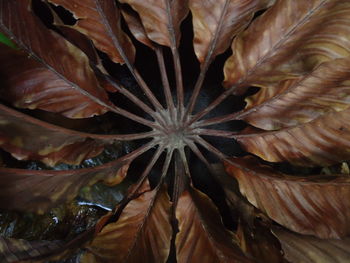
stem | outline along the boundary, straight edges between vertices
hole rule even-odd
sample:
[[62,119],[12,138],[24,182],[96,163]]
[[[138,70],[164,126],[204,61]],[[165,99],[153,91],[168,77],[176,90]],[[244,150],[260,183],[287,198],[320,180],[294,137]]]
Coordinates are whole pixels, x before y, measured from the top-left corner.
[[166,159],[163,165],[161,177],[161,182],[164,181],[166,175],[168,171],[170,164],[173,154],[174,150],[172,149],[168,150],[166,155]]
[[[121,158],[122,161],[132,161],[138,157],[139,156],[146,152],[159,143],[158,142],[157,140],[151,140],[153,141],[149,142],[146,144],[137,149],[126,155]],[[160,146],[158,150],[161,148]]]
[[159,124],[165,125],[165,124],[164,120],[146,104],[138,98],[132,93],[122,86],[117,84],[116,81],[115,81],[110,77],[101,73],[100,75],[107,81],[119,92],[126,97],[131,101],[135,103],[134,104],[140,108],[151,116],[152,116],[154,120],[158,121]]
[[210,43],[209,49],[204,62],[201,66],[201,70],[198,78],[195,85],[194,90],[190,99],[184,118],[185,121],[187,117],[187,116],[193,112],[194,107],[196,104],[201,88],[202,88],[206,73],[211,63],[213,58],[212,57],[219,37],[219,33],[221,28],[223,25],[225,14],[226,14],[228,5],[230,1],[226,0],[222,11],[218,25],[215,31],[215,34]]
[[[122,58],[130,71],[141,88],[156,110],[160,111],[164,108],[162,106],[149,88],[137,70],[132,64],[130,60],[124,51],[121,44],[116,36],[119,35],[114,31],[118,31],[112,26],[107,18],[103,9],[101,6],[100,1],[102,0],[95,0],[96,8],[105,26],[109,36],[111,39],[114,45],[117,49]],[[117,11],[117,8],[113,2],[114,7]]]
[[[176,208],[179,196],[181,195],[184,190],[186,186],[185,175],[186,175],[188,179],[190,176],[189,170],[186,157],[183,157],[184,153],[183,148],[179,149],[178,148],[176,152],[175,153],[175,174],[173,190],[173,194],[172,198],[174,205],[174,209],[175,207]],[[173,216],[175,216],[175,209],[173,211]]]
[[157,123],[147,120],[143,118],[116,106],[109,106],[110,111],[125,117],[131,120],[139,123],[154,129],[159,129],[160,127]]
[[226,115],[203,120],[196,123],[195,126],[198,127],[211,126],[209,125],[219,124],[227,122],[234,120],[239,120],[239,117],[241,117],[241,111]]
[[199,136],[194,136],[193,138],[196,142],[200,144],[206,149],[210,152],[217,156],[218,158],[222,160],[226,160],[228,157],[223,153],[206,141]]
[[232,86],[232,87],[226,90],[211,103],[205,108],[192,117],[187,124],[188,125],[190,125],[197,121],[210,112],[220,104],[228,97],[229,97],[236,87],[237,86]]
[[196,145],[196,144],[191,141],[193,140],[185,140],[187,144],[190,148],[201,161],[206,165],[209,170],[212,170],[212,167],[208,160],[207,160],[199,149]]
[[169,24],[168,28],[170,39],[171,46],[171,50],[173,58],[176,82],[177,98],[177,106],[179,110],[180,114],[178,115],[182,116],[183,107],[184,103],[184,91],[183,87],[182,70],[181,64],[180,57],[178,52],[176,35],[175,34],[170,3],[172,1],[165,0],[166,4],[166,8]]
[[226,131],[213,129],[203,129],[197,128],[197,129],[192,130],[190,134],[197,135],[203,135],[219,137],[230,138],[235,138],[237,133],[233,132]]
[[168,78],[165,64],[164,60],[164,56],[163,51],[161,47],[157,46],[155,50],[161,75],[163,85],[163,89],[166,101],[167,109],[169,109],[170,115],[170,116],[174,116],[175,105],[173,100]]
[[102,137],[100,138],[105,139],[107,138],[122,141],[140,140],[141,139],[151,138],[156,136],[159,134],[156,132],[153,131],[149,132],[133,134],[129,134],[113,135],[97,135],[92,138],[97,138]]

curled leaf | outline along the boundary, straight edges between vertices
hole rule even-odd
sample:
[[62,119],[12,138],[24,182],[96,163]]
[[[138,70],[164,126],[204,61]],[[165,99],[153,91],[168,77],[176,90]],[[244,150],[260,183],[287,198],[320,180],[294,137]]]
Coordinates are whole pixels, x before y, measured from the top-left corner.
[[[108,54],[115,63],[124,63],[125,59],[120,53],[125,52],[127,57],[133,62],[135,55],[135,50],[128,36],[122,31],[120,21],[120,12],[113,0],[105,0],[101,1],[89,0],[83,2],[76,0],[48,0],[53,4],[62,6],[72,12],[77,21],[73,28],[91,38],[97,48],[102,51]],[[114,39],[118,37],[118,40]]]
[[246,258],[235,242],[236,239],[234,235],[224,227],[219,214],[217,210],[208,197],[193,188],[192,190],[183,192],[179,198],[176,210],[176,216],[179,226],[179,233],[177,234],[175,243],[178,262],[201,262],[205,263],[218,262],[254,262]]
[[156,190],[146,192],[130,202],[123,210],[117,222],[106,225],[87,248],[88,252],[84,254],[82,262],[166,262],[170,249],[170,243],[172,234],[172,230],[170,222],[170,210],[171,204],[166,190],[163,188],[158,191]]

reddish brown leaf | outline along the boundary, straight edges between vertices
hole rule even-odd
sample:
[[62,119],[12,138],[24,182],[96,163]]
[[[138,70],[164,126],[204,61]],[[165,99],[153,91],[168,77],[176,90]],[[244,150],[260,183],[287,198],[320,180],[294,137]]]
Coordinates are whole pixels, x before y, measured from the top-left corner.
[[154,49],[154,43],[148,38],[147,33],[138,14],[136,12],[129,8],[125,8],[121,10],[123,15],[127,23],[130,30],[135,38],[142,43],[153,49]]
[[[180,27],[181,23],[187,15],[189,10],[188,7],[188,0],[158,1],[160,0],[120,0],[120,2],[129,4],[134,10],[138,12],[140,16],[145,29],[149,38],[153,41],[159,44],[171,47],[174,40],[178,46],[180,39]],[[175,39],[172,39],[172,31],[174,31]]]
[[285,254],[285,258],[290,262],[305,263],[342,263],[348,262],[350,257],[350,238],[348,237],[341,240],[333,240],[329,239],[327,240],[315,238],[315,237],[299,235],[286,230],[277,227],[273,229],[273,232],[281,242],[283,250]]
[[81,118],[82,116],[93,116],[96,112],[96,108],[99,108],[99,105],[84,98],[79,90],[73,89],[71,85],[60,78],[54,73],[37,61],[28,57],[24,52],[12,49],[1,44],[0,47],[0,71],[3,83],[3,87],[0,94],[2,98],[20,108],[38,109],[42,109],[47,111],[60,113],[71,118]]
[[[78,19],[77,23],[72,27],[91,38],[97,48],[102,51],[108,54],[113,61],[117,63],[124,63],[125,59],[121,53],[122,52],[126,52],[126,56],[133,62],[135,55],[135,50],[128,36],[121,30],[120,19],[120,12],[117,8],[113,0],[105,0],[101,1],[91,0],[82,1],[74,0],[48,0],[53,4],[62,6],[72,12],[75,18]],[[116,42],[115,38],[118,38],[118,45]],[[113,26],[115,30],[111,30]]]
[[283,255],[280,243],[267,227],[257,220],[255,220],[253,227],[249,227],[249,226],[243,223],[239,225],[237,232],[237,237],[239,241],[240,248],[247,254],[254,258],[259,262],[280,263],[284,262]]
[[82,160],[96,156],[103,150],[103,146],[114,142],[113,135],[101,135],[84,133],[71,130],[47,123],[11,109],[3,105],[0,105],[0,146],[4,149],[12,154],[16,158],[22,160],[39,160],[49,165],[54,165],[59,162],[63,162],[71,164],[79,164]]
[[348,151],[350,139],[349,127],[350,119],[350,109],[339,112],[330,112],[310,122],[293,127],[285,128],[277,131],[261,132],[234,136],[241,143],[246,151],[253,153],[265,160],[272,162],[280,162],[287,161],[295,165],[308,166],[325,166],[335,164],[350,159],[350,152]]
[[[61,203],[74,198],[83,186],[91,185],[101,180],[105,180],[109,181],[116,177],[120,177],[124,178],[125,174],[118,172],[127,162],[120,159],[97,167],[63,171],[51,170],[28,170],[5,168],[0,168],[0,206],[1,208],[42,213],[56,206]],[[113,180],[122,181],[117,178]]]
[[245,257],[241,250],[237,247],[236,239],[234,235],[224,227],[219,214],[216,208],[207,196],[192,188],[190,191],[185,191],[179,198],[176,210],[176,216],[179,226],[179,232],[176,237],[176,245],[177,259],[179,263],[190,262],[201,262],[205,263],[220,262],[235,262],[240,263],[253,261]]
[[196,55],[202,64],[205,60],[208,53],[210,59],[223,52],[228,48],[231,43],[232,38],[246,26],[253,17],[254,12],[266,6],[269,1],[261,0],[247,0],[243,1],[227,0],[189,0],[189,3],[193,18],[194,40],[194,47]]
[[171,211],[171,203],[165,188],[146,192],[137,198],[131,201],[123,210],[117,222],[108,224],[94,239],[88,247],[89,252],[85,253],[82,262],[160,262],[166,262],[170,249],[170,244],[172,233],[172,229],[170,221]]
[[251,26],[234,41],[232,45],[233,54],[225,64],[225,86],[230,87],[234,85],[239,88],[236,92],[241,92],[240,88],[255,85],[277,90],[274,86],[279,81],[294,76],[299,76],[311,70],[324,61],[349,56],[350,52],[350,28],[348,24],[350,16],[350,2],[340,0],[312,0],[308,1],[278,0],[268,11],[254,21]]
[[300,176],[289,176],[278,172],[269,167],[261,165],[252,157],[245,158],[236,158],[226,162],[227,172],[238,180],[241,193],[256,207],[263,211],[272,219],[290,229],[299,233],[317,236],[323,238],[338,238],[346,236],[350,233],[350,178],[347,176],[333,176],[329,177],[315,176],[302,177]]
[[[26,51],[29,55],[35,59],[45,68],[52,73],[45,76],[46,77],[59,82],[59,86],[62,86],[62,82],[66,82],[64,88],[66,89],[70,86],[76,94],[80,93],[80,102],[76,104],[77,110],[75,111],[70,110],[68,113],[74,112],[73,116],[67,115],[67,117],[78,117],[83,118],[106,112],[109,105],[109,101],[106,93],[99,85],[92,69],[90,68],[88,59],[85,54],[56,33],[46,28],[40,21],[31,11],[31,0],[14,1],[0,0],[0,29],[4,32],[21,48]],[[45,94],[45,89],[41,85],[41,92]],[[91,103],[91,107],[83,106]],[[90,110],[84,113],[84,109]],[[93,112],[91,108],[96,108]],[[56,85],[50,84],[51,87]],[[54,79],[53,75],[57,76]]]
[[321,117],[330,112],[340,112],[349,108],[350,84],[350,59],[347,58],[343,59],[338,59],[325,63],[299,81],[290,82],[289,86],[286,89],[284,83],[281,88],[283,92],[267,100],[259,99],[262,103],[243,114],[243,119],[253,125],[266,130],[276,130],[281,128],[294,126],[309,122]]

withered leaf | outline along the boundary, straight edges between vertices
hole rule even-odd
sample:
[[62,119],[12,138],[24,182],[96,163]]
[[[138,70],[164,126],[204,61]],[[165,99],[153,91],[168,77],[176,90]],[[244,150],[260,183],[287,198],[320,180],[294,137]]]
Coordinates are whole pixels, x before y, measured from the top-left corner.
[[[73,116],[67,115],[67,117],[84,118],[99,114],[105,113],[110,105],[106,92],[99,86],[94,73],[90,67],[88,58],[85,54],[62,37],[53,31],[46,28],[41,22],[33,13],[27,10],[31,10],[31,0],[15,1],[0,0],[0,29],[4,32],[22,49],[35,59],[45,68],[52,72],[48,77],[53,78],[51,74],[55,75],[57,80],[65,82],[65,87],[76,90],[76,93],[80,93],[81,101],[77,106],[83,105],[88,103],[93,105],[90,107],[84,106],[78,111],[73,111]],[[86,113],[84,109],[90,109]],[[93,112],[91,108],[96,108]]]
[[127,23],[130,30],[135,38],[142,43],[151,48],[154,48],[154,43],[148,38],[147,33],[138,14],[130,8],[123,8],[122,11],[123,16]]
[[179,263],[188,262],[201,262],[205,263],[220,262],[252,262],[254,261],[244,256],[243,252],[238,248],[236,236],[224,227],[217,209],[207,196],[194,189],[183,192],[178,201],[176,209],[176,217],[178,221],[179,231],[175,240],[176,247],[177,259]]
[[349,235],[350,213],[350,178],[347,176],[332,176],[328,177],[318,176],[289,176],[278,172],[269,167],[260,164],[252,157],[240,158],[229,159],[226,164],[226,168],[227,172],[238,180],[241,193],[248,199],[248,201],[268,215],[272,219],[284,226],[296,232],[303,234],[316,236],[322,238],[340,238]]
[[350,29],[347,25],[350,15],[350,2],[340,0],[313,0],[307,1],[277,0],[275,4],[261,16],[255,20],[249,28],[233,41],[232,48],[234,53],[225,64],[225,86],[230,88],[233,84],[238,88],[236,92],[242,92],[241,88],[254,85],[271,89],[281,80],[294,76],[298,76],[313,69],[322,62],[348,56],[350,52]]
[[58,205],[63,202],[73,199],[78,193],[83,186],[91,185],[99,181],[103,180],[119,182],[127,175],[124,166],[129,164],[120,158],[114,161],[97,167],[63,171],[51,170],[29,170],[9,168],[0,168],[0,208],[13,209],[23,211],[42,213]]
[[[267,130],[277,130],[281,128],[294,126],[309,122],[321,117],[330,112],[340,112],[349,108],[350,84],[350,58],[337,59],[324,63],[309,74],[305,76],[299,81],[291,81],[287,87],[285,82],[280,89],[284,91],[271,98],[256,98],[262,104],[255,105],[254,110],[249,110],[243,114],[242,119],[259,128]],[[260,97],[258,93],[255,97]]]
[[171,213],[171,203],[165,188],[161,188],[146,192],[137,198],[131,201],[123,210],[117,222],[109,224],[102,229],[87,248],[89,252],[85,253],[81,262],[162,262],[166,262],[170,249],[170,244],[172,233],[172,229],[170,221]]
[[253,153],[261,158],[270,162],[280,162],[287,161],[295,165],[306,166],[326,166],[335,164],[350,159],[350,152],[348,152],[350,135],[349,130],[349,116],[350,109],[339,112],[330,112],[308,123],[292,127],[285,128],[275,131],[259,132],[234,136],[240,142],[246,151]]
[[305,236],[301,235],[279,228],[273,228],[273,232],[280,241],[285,254],[285,258],[290,262],[307,263],[337,263],[348,262],[350,257],[350,238],[348,237],[340,240],[332,239],[321,239],[309,236]]
[[79,118],[83,116],[92,116],[96,114],[96,109],[100,106],[81,94],[81,92],[75,89],[67,82],[57,76],[57,75],[37,61],[27,56],[25,52],[20,51],[9,48],[1,44],[0,47],[0,74],[3,82],[0,94],[2,98],[20,108],[39,109],[60,113],[71,118]]
[[139,13],[141,19],[148,36],[151,40],[161,45],[164,45],[170,47],[175,43],[175,45],[179,45],[181,35],[180,28],[181,23],[187,15],[189,10],[188,7],[188,0],[175,0],[171,1],[157,0],[120,0],[120,2],[129,4],[133,9]]
[[233,0],[189,0],[189,5],[193,18],[194,40],[194,47],[196,55],[202,64],[205,60],[208,53],[208,60],[213,58],[217,55],[224,52],[229,46],[233,37],[243,29],[249,22],[252,19],[254,12],[264,7],[270,1],[260,0],[237,1]]
[[0,147],[9,152],[16,158],[20,160],[39,160],[48,165],[52,166],[60,162],[72,164],[80,164],[81,161],[98,155],[103,150],[104,146],[113,142],[114,140],[112,135],[102,135],[83,133],[67,129],[41,121],[32,117],[9,108],[0,104]]
[[120,21],[120,12],[113,0],[90,0],[84,1],[72,0],[48,0],[53,4],[62,6],[72,12],[77,21],[73,28],[86,35],[91,38],[97,48],[102,51],[108,54],[113,61],[117,63],[125,63],[125,57],[120,53],[125,53],[126,57],[131,61],[134,61],[135,55],[135,50],[128,36],[122,31]]

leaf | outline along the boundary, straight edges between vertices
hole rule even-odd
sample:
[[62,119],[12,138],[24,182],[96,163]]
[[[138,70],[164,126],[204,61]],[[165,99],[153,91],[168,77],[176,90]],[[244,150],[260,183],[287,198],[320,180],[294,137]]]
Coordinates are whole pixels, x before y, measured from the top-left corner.
[[60,162],[72,164],[80,164],[81,161],[98,155],[103,150],[104,146],[114,142],[113,135],[102,135],[83,133],[67,129],[38,120],[22,113],[18,112],[3,105],[0,105],[0,147],[9,152],[16,158],[20,160],[39,160],[48,165],[52,166]]
[[[6,209],[13,209],[23,211],[36,212],[40,214],[66,201],[71,200],[75,197],[83,186],[92,185],[98,181],[105,180],[109,181],[113,179],[117,182],[122,180],[115,177],[125,178],[126,173],[123,167],[128,163],[120,158],[114,161],[97,167],[63,171],[51,170],[30,170],[7,168],[0,169],[0,207]],[[123,169],[124,173],[119,173],[119,169]]]
[[2,43],[10,47],[15,49],[17,48],[15,44],[8,38],[4,35],[5,34],[0,33],[0,43]]
[[234,36],[247,26],[252,18],[254,13],[265,6],[269,1],[259,0],[236,1],[234,0],[208,0],[204,1],[200,0],[189,0],[190,9],[193,17],[194,41],[194,46],[195,52],[200,62],[203,63],[208,53],[209,59],[210,59],[223,52],[229,47]]
[[191,190],[183,192],[179,198],[176,210],[176,217],[178,221],[179,233],[177,234],[175,243],[176,247],[177,259],[179,263],[188,262],[201,262],[205,263],[220,262],[254,262],[246,257],[237,246],[235,236],[224,227],[219,214],[216,208],[210,200],[205,195],[194,189]]
[[281,242],[283,250],[285,254],[285,258],[290,262],[307,263],[335,263],[348,262],[350,255],[350,238],[345,238],[341,240],[324,240],[309,236],[304,236],[287,231],[280,228],[274,227],[273,232]]
[[[181,33],[180,28],[181,23],[187,15],[189,10],[188,7],[188,0],[175,0],[171,1],[163,0],[120,0],[121,3],[127,3],[139,14],[145,29],[149,38],[150,39],[158,44],[170,47],[174,45],[171,44],[175,42],[177,47],[180,42]],[[173,39],[173,32],[175,40]]]
[[135,54],[135,50],[128,36],[122,31],[120,21],[120,12],[113,0],[88,0],[83,2],[76,0],[49,0],[49,2],[57,5],[62,6],[72,12],[74,16],[78,21],[72,28],[73,28],[91,38],[97,48],[102,51],[108,54],[115,63],[124,63],[125,58],[121,52],[125,52],[128,59],[134,62]]
[[236,86],[236,93],[241,93],[246,87],[253,85],[278,90],[272,86],[280,81],[289,78],[302,75],[311,70],[323,62],[338,58],[349,56],[350,52],[350,29],[348,22],[350,15],[350,2],[338,0],[315,0],[305,1],[279,0],[261,16],[255,20],[249,28],[233,41],[232,48],[233,54],[227,61],[224,68],[225,76],[224,86],[229,87]]
[[[46,28],[40,21],[30,10],[31,0],[15,1],[0,0],[0,29],[14,41],[17,45],[40,63],[43,67],[52,72],[57,78],[66,83],[66,87],[70,86],[76,93],[80,93],[82,103],[90,104],[95,111],[91,112],[91,108],[86,106],[81,109],[74,112],[74,117],[84,118],[99,114],[106,112],[110,105],[106,92],[100,87],[92,69],[90,68],[88,59],[85,54],[56,33]],[[83,109],[90,109],[87,113]],[[80,107],[80,103],[76,106]],[[68,115],[66,117],[73,117]]]
[[250,227],[245,224],[241,223],[238,228],[237,232],[237,236],[239,240],[240,247],[246,254],[250,255],[261,262],[278,263],[284,262],[281,246],[279,242],[275,236],[271,232],[269,228],[259,221],[255,220],[253,227]]
[[68,83],[60,78],[46,67],[35,60],[28,57],[24,52],[8,48],[4,45],[0,45],[0,70],[2,78],[3,86],[0,94],[2,98],[20,108],[39,109],[60,113],[71,118],[81,118],[82,114],[88,116],[93,116],[96,112],[96,108],[99,108],[99,105],[86,99],[81,93],[75,89]]
[[275,130],[287,127],[301,125],[322,117],[329,113],[336,112],[340,112],[349,108],[350,84],[350,59],[346,58],[323,63],[312,72],[301,79],[300,81],[292,82],[288,88],[281,93],[276,96],[264,101],[259,105],[248,111],[244,115],[242,119],[257,127],[267,130]]
[[151,48],[154,49],[154,44],[148,37],[146,31],[138,14],[130,8],[123,8],[122,11],[123,16],[127,23],[130,30],[135,38],[142,43]]
[[19,262],[23,260],[26,260],[35,258],[39,258],[46,255],[51,253],[53,251],[58,250],[63,246],[63,242],[59,241],[25,241],[27,240],[8,238],[0,237],[0,261],[6,263]]
[[347,176],[332,176],[328,177],[316,176],[289,176],[278,172],[269,167],[260,164],[252,157],[242,158],[229,159],[226,164],[226,169],[229,174],[238,180],[241,193],[248,199],[248,201],[268,215],[272,219],[284,226],[296,232],[307,235],[313,235],[322,238],[340,238],[349,234],[350,216],[350,178]]
[[350,135],[349,130],[349,116],[350,109],[339,112],[331,112],[306,124],[282,129],[277,131],[261,132],[239,135],[235,135],[235,139],[240,142],[245,150],[254,154],[269,162],[282,162],[287,161],[295,165],[306,166],[326,166],[338,163],[350,159],[350,152],[347,151],[349,144]]
[[102,229],[87,248],[89,252],[85,253],[81,262],[166,262],[170,249],[170,244],[172,233],[172,229],[170,221],[171,211],[171,203],[166,191],[163,187],[160,191],[154,190],[146,192],[137,198],[129,202],[122,212],[117,222],[109,224]]

